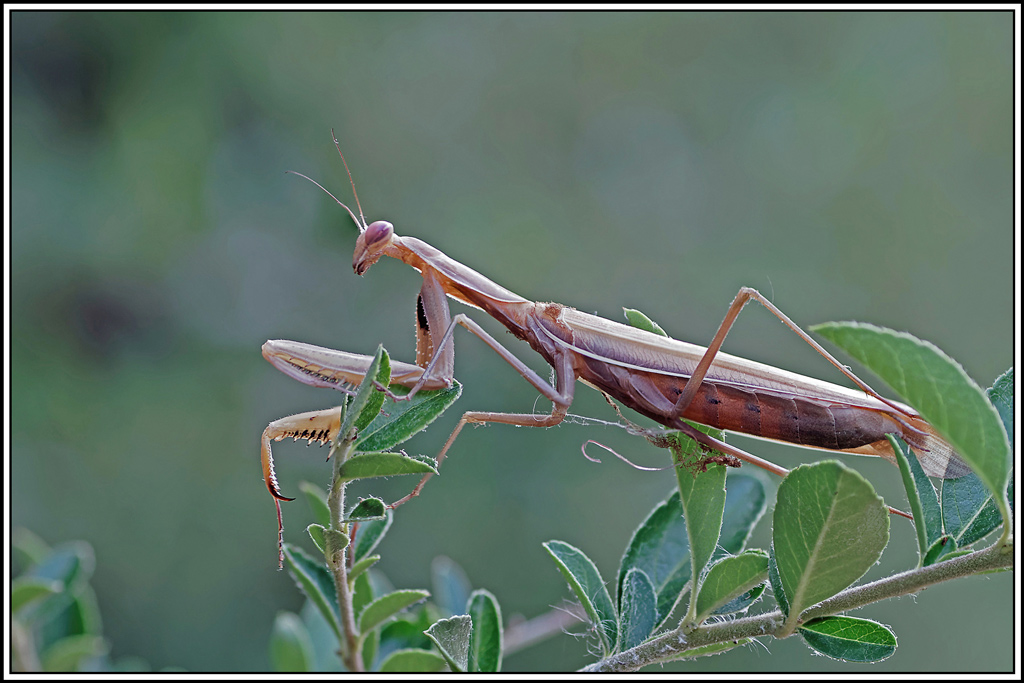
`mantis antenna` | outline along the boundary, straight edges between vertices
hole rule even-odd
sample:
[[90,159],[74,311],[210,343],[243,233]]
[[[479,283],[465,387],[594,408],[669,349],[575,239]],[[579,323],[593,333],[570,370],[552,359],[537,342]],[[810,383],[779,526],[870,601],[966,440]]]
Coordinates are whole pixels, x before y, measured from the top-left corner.
[[358,197],[353,178],[342,153],[340,149],[340,145],[332,128],[332,137],[340,156],[349,178],[359,213],[358,219],[348,206],[340,201],[329,191],[318,182],[300,172],[288,170],[286,173],[293,174],[303,178],[314,184],[327,194],[339,205],[345,209],[356,224],[361,234],[366,231],[367,225]]

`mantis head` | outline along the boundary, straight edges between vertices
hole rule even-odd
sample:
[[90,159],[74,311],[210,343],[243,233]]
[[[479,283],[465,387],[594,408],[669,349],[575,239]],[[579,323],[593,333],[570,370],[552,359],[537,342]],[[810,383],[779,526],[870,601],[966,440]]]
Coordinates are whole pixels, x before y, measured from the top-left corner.
[[394,229],[392,223],[382,220],[367,224],[361,208],[353,180],[340,148],[337,138],[332,128],[332,137],[349,177],[359,214],[358,218],[355,213],[319,183],[303,174],[293,171],[288,172],[299,176],[311,182],[319,187],[347,212],[359,228],[360,234],[357,240],[353,260],[353,268],[357,275],[362,275],[384,254],[394,241]]
[[394,228],[390,222],[380,220],[369,224],[360,234],[357,240],[353,258],[353,268],[356,274],[363,275],[386,251],[392,244],[394,237]]

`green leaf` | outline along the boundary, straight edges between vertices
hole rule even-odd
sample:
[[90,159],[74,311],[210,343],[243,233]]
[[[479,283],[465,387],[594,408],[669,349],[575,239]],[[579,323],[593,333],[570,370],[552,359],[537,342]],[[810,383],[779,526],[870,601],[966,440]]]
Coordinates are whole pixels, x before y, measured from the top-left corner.
[[1013,442],[1014,410],[1014,369],[1012,366],[998,378],[986,392],[989,399],[997,411],[1012,447]]
[[868,482],[857,472],[836,461],[823,461],[810,465],[802,465],[792,470],[779,486],[774,516],[773,547],[780,579],[790,606],[788,620],[792,621],[805,609],[845,589],[858,579],[877,561],[888,540],[889,521],[887,508]]
[[[354,425],[357,432],[361,432],[379,415],[385,401],[386,396],[384,392],[377,390],[370,392],[368,400],[359,413]],[[390,359],[386,351],[380,346],[381,362],[375,378],[380,385],[387,387],[390,383],[391,374]],[[352,411],[352,405],[349,410]]]
[[40,562],[25,572],[25,576],[61,581],[71,592],[88,581],[95,568],[95,556],[92,547],[84,541],[74,541],[58,545]]
[[653,583],[643,570],[632,568],[627,573],[621,590],[620,619],[621,642],[618,651],[628,650],[644,642],[654,630],[658,622],[657,613],[657,600]]
[[467,602],[472,591],[472,586],[464,571],[456,562],[445,556],[441,555],[434,558],[431,563],[432,586],[434,598],[433,602],[438,606],[443,616],[450,616],[454,614],[462,614],[466,608]]
[[387,507],[382,499],[375,497],[361,499],[357,504],[350,512],[348,517],[342,521],[349,522],[357,522],[377,520],[382,520],[386,517]]
[[282,611],[277,613],[272,629],[269,654],[273,670],[277,672],[308,672],[313,670],[314,653],[310,635],[304,623],[296,613]]
[[468,662],[471,634],[473,627],[471,617],[467,615],[460,615],[449,618],[438,620],[424,632],[433,641],[453,672],[466,672],[468,668]]
[[25,571],[34,565],[40,563],[52,552],[50,548],[40,537],[24,527],[19,527],[12,530],[11,540],[12,559],[16,559],[20,566],[20,571]]
[[834,659],[856,662],[877,662],[885,659],[894,654],[897,644],[895,635],[886,627],[873,621],[845,616],[827,616],[809,622],[799,629],[799,633],[813,650]]
[[468,659],[468,671],[492,673],[500,671],[503,645],[502,620],[500,608],[496,599],[491,593],[483,589],[478,589],[471,594],[466,608],[472,621],[472,629]]
[[376,452],[358,453],[344,462],[339,469],[339,475],[342,481],[348,481],[366,478],[395,476],[399,475],[436,473],[435,467],[429,463],[398,453]]
[[667,619],[690,579],[692,570],[689,553],[689,543],[678,490],[653,510],[634,533],[620,564],[617,582],[620,610],[624,581],[627,573],[632,569],[642,570],[652,582],[656,596],[656,616],[658,626]]
[[775,598],[783,615],[788,617],[790,613],[790,606],[788,597],[779,574],[773,542],[770,546],[769,553],[768,578]]
[[358,615],[372,602],[376,594],[368,572],[363,572],[352,581],[352,608],[353,614]]
[[299,612],[300,617],[310,637],[313,649],[313,662],[311,666],[312,671],[325,672],[341,671],[343,667],[340,659],[337,654],[339,643],[336,635],[312,601],[305,599]]
[[667,333],[656,323],[639,310],[624,307],[623,310],[626,317],[631,326],[662,336],[668,337]]
[[375,632],[380,634],[381,648],[381,654],[384,659],[393,651],[403,649],[419,649],[434,652],[433,641],[423,632],[440,617],[437,613],[431,601],[420,607],[400,615]]
[[957,545],[954,539],[948,536],[941,536],[927,549],[922,558],[921,566],[929,566],[943,559],[949,554],[958,550]]
[[692,471],[684,465],[688,462],[685,452],[698,453],[696,442],[680,434],[674,434],[684,452],[678,459],[683,465],[676,468],[677,477],[690,547],[692,583],[688,619],[695,618],[695,607],[702,573],[716,550],[721,531],[726,499],[725,483],[727,473],[725,465],[709,464],[703,472]]
[[348,573],[348,578],[350,583],[353,583],[356,577],[367,570],[381,559],[381,555],[372,555],[363,558],[356,562],[354,564]]
[[[959,548],[963,548],[979,540],[998,527],[1003,522],[996,502],[992,494],[976,475],[972,473],[960,479],[942,481],[942,516],[946,532],[954,537]],[[1008,437],[1012,444],[1014,398],[1013,393],[1014,372],[1013,367],[996,380],[993,386],[986,391],[1000,417]],[[1007,489],[1007,499],[1013,502],[1013,480],[1011,476]]]
[[20,576],[13,580],[11,587],[11,613],[16,616],[20,610],[44,598],[62,591],[65,586],[60,581],[28,576]]
[[748,550],[738,555],[724,558],[711,566],[703,581],[697,602],[697,623],[701,622],[717,609],[742,596],[756,586],[765,582],[768,571],[768,553],[762,550]]
[[368,634],[363,634],[361,656],[363,663],[363,668],[367,671],[371,671],[380,646],[380,630],[374,629]]
[[[400,401],[389,404],[386,414],[379,415],[361,432],[356,446],[359,451],[385,451],[406,440],[423,429],[446,410],[461,395],[462,385],[453,379],[453,386],[445,389],[426,391],[419,391],[410,401]],[[396,394],[401,395],[409,391],[405,387],[396,386],[391,389]]]
[[965,546],[978,540],[997,527],[1002,521],[990,491],[974,473],[958,479],[944,481],[942,487],[942,511],[943,523],[948,534],[958,541],[958,545]]
[[715,609],[711,614],[718,615],[725,615],[745,611],[762,596],[766,588],[766,583],[761,583],[750,590],[735,598],[724,605]]
[[374,380],[380,381],[381,377],[385,380],[380,384],[388,386],[390,378],[390,364],[389,357],[383,346],[379,345],[375,355],[367,369],[363,379],[356,391],[355,395],[348,399],[347,408],[343,413],[342,420],[337,439],[342,441],[349,434],[358,422],[363,422],[363,410],[369,408],[375,418],[378,414],[383,403],[383,395],[378,398],[375,394],[382,394],[375,387]]
[[340,642],[342,636],[339,621],[339,613],[333,579],[322,559],[317,562],[300,548],[287,543],[283,547],[288,570],[301,590],[314,605],[331,627]]
[[41,663],[44,672],[77,672],[88,660],[105,655],[109,650],[109,645],[103,637],[90,634],[81,634],[66,637],[57,641],[43,652],[41,656]]
[[744,549],[746,542],[766,508],[766,497],[764,486],[760,480],[753,476],[736,472],[729,472],[726,482],[726,499],[719,544],[719,553],[737,554]]
[[447,662],[442,656],[432,651],[414,648],[412,649],[403,649],[392,652],[380,665],[379,671],[383,673],[431,673],[443,671]]
[[393,513],[389,508],[384,519],[360,523],[354,539],[353,560],[355,564],[366,557],[374,550],[389,528],[393,520]]
[[887,438],[894,452],[913,516],[919,547],[919,557],[923,558],[930,544],[942,535],[941,509],[936,491],[917,459],[903,440],[889,433]]
[[304,481],[299,484],[299,488],[305,496],[308,504],[314,516],[315,521],[323,527],[330,527],[330,516],[329,509],[326,503],[327,494],[319,487],[307,481]]
[[429,597],[430,593],[424,590],[399,590],[382,596],[374,600],[365,607],[359,615],[358,623],[359,633],[365,634],[383,623],[401,611]]
[[911,405],[935,428],[946,437],[957,452],[993,493],[1001,496],[1007,485],[1011,461],[1009,444],[998,413],[979,386],[966,374],[961,366],[932,344],[904,333],[860,323],[826,323],[811,328],[839,346],[878,375]]
[[613,652],[617,641],[617,615],[606,586],[595,565],[581,550],[561,541],[553,540],[542,544],[556,562],[561,572],[580,601],[591,622],[598,626],[597,631],[604,655],[607,656]]
[[326,547],[327,547],[324,535],[326,529],[319,524],[309,524],[306,529],[310,537],[321,553],[326,553]]

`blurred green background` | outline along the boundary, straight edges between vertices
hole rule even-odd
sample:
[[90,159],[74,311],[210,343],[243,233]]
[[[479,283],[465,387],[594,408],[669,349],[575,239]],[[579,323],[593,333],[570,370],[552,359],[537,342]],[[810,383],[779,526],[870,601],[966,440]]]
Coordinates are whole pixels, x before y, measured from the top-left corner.
[[[292,381],[261,359],[261,343],[279,337],[369,354],[382,341],[396,359],[413,360],[413,303],[421,281],[415,271],[388,259],[360,280],[349,267],[356,232],[346,214],[316,187],[283,171],[302,170],[347,202],[352,195],[329,133],[335,128],[369,220],[385,218],[527,298],[560,302],[622,322],[621,306],[640,308],[680,339],[707,344],[739,286],[756,286],[801,325],[852,318],[909,331],[945,349],[984,387],[1013,363],[1013,15],[1004,13],[17,13],[12,13],[12,521],[53,543],[85,538],[97,551],[95,586],[114,656],[139,655],[153,666],[208,670],[264,670],[273,614],[303,603],[289,576],[276,571],[276,518],[258,466],[258,436],[273,418],[335,404],[339,396]],[[597,438],[645,465],[664,465],[665,455],[612,429],[574,425],[538,431],[494,425],[465,431],[423,495],[398,511],[379,566],[398,588],[428,588],[430,559],[447,554],[499,599],[505,615],[537,616],[570,594],[541,542],[558,538],[584,549],[610,578],[632,530],[674,486],[671,472],[639,472],[610,457],[596,465],[580,455],[581,442]],[[946,584],[858,613],[891,625],[901,639],[896,655],[870,671],[987,671],[1012,668],[1012,573]],[[437,425],[408,444],[408,451],[434,455],[462,410],[547,411],[546,403],[492,351],[460,331],[456,370],[465,394]],[[766,312],[750,307],[724,345],[733,353],[839,382],[836,372]],[[865,672],[812,654],[796,638],[666,669]],[[505,670],[571,670],[588,662],[587,641],[562,635],[505,659]],[[303,478],[327,487],[326,451],[284,441],[275,450],[283,491],[295,495]],[[869,578],[910,567],[917,557],[909,523],[894,518],[891,546]],[[896,469],[884,462],[847,457],[891,501],[902,501]],[[736,437],[735,442],[789,468],[822,454]],[[309,510],[300,502],[284,506],[286,538],[305,545]],[[614,420],[600,396],[580,385],[572,413]],[[389,499],[407,493],[413,481],[393,480],[364,487]],[[503,331],[499,338],[546,376],[543,363]],[[766,521],[752,543],[767,548]]]

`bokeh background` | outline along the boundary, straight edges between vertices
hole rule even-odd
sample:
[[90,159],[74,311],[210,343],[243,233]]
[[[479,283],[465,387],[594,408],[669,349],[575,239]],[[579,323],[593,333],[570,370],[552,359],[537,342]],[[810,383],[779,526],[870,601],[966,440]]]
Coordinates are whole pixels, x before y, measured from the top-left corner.
[[[852,318],[905,330],[938,344],[984,387],[1013,363],[1013,22],[1012,13],[535,13],[14,12],[11,16],[11,308],[12,525],[28,527],[50,543],[85,538],[96,550],[95,586],[113,656],[139,655],[153,666],[217,671],[265,669],[273,614],[303,603],[288,575],[276,571],[276,518],[258,466],[258,435],[273,418],[335,404],[338,396],[291,381],[261,359],[262,342],[281,337],[368,354],[382,341],[397,359],[412,360],[416,272],[388,259],[360,280],[349,268],[356,231],[345,213],[316,187],[283,171],[302,170],[348,201],[352,194],[329,132],[336,129],[369,219],[385,218],[526,297],[556,301],[621,321],[621,306],[641,308],[679,339],[706,344],[740,285],[756,286],[801,325]],[[379,566],[398,588],[429,587],[431,558],[446,554],[499,599],[505,616],[542,614],[570,593],[540,543],[557,537],[584,549],[610,578],[633,529],[674,486],[671,472],[639,472],[610,457],[596,465],[579,454],[582,441],[596,438],[647,465],[664,465],[664,454],[609,428],[567,425],[545,431],[496,426],[467,430],[422,496],[398,511]],[[1007,671],[1012,665],[1012,574],[942,585],[859,613],[892,626],[900,638],[898,654],[870,671]],[[549,408],[503,361],[471,336],[457,332],[457,374],[466,391],[449,414],[407,446],[411,452],[435,454],[462,410],[545,411]],[[751,306],[727,340],[726,351],[836,381],[837,373],[765,311]],[[863,666],[826,661],[792,638],[667,670],[864,672]],[[570,670],[590,662],[586,641],[561,635],[505,659],[505,670]],[[326,451],[282,442],[275,450],[283,491],[295,494],[302,479],[327,487]],[[910,524],[894,518],[891,547],[869,578],[909,567],[916,558]],[[902,501],[896,470],[885,462],[846,457],[890,500]],[[790,468],[821,454],[736,437],[735,442]],[[600,396],[580,385],[572,413],[614,420]],[[286,536],[303,545],[309,513],[301,501],[285,506]],[[414,482],[395,480],[363,487],[387,498],[403,495]],[[521,357],[546,374],[535,355],[501,332]],[[767,548],[767,522],[752,543]]]

